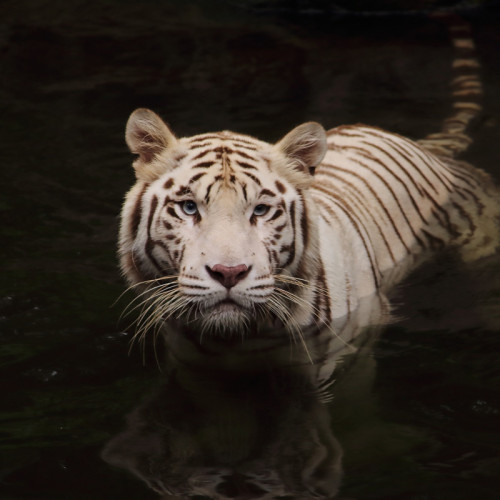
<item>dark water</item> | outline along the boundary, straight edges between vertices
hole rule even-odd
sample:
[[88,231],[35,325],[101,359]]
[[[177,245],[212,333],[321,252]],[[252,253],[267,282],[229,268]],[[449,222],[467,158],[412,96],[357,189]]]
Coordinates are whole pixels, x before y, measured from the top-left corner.
[[[99,455],[104,444],[124,426],[124,416],[162,382],[152,348],[128,350],[132,329],[118,318],[126,300],[113,304],[124,288],[115,260],[117,219],[123,194],[134,180],[122,134],[129,112],[141,105],[158,111],[180,136],[216,129],[232,129],[274,141],[303,120],[316,120],[328,127],[343,123],[364,122],[417,138],[437,129],[447,110],[450,51],[445,29],[439,23],[419,14],[340,15],[327,8],[328,2],[297,2],[287,10],[286,2],[108,1],[92,4],[85,2],[3,2],[0,6],[0,88],[2,171],[0,207],[0,376],[1,392],[0,429],[1,499],[156,498],[145,485],[127,473],[103,462]],[[347,358],[338,371],[333,400],[320,419],[331,418],[331,430],[342,451],[343,478],[338,499],[495,499],[500,488],[500,266],[497,258],[464,270],[445,257],[412,275],[395,296],[402,321],[386,328],[376,343]],[[474,133],[475,141],[465,158],[500,179],[498,147],[500,104],[500,19],[496,10],[482,6],[464,11],[474,30],[485,86],[485,112]],[[284,393],[294,396],[293,383]],[[177,418],[192,420],[180,410]]]

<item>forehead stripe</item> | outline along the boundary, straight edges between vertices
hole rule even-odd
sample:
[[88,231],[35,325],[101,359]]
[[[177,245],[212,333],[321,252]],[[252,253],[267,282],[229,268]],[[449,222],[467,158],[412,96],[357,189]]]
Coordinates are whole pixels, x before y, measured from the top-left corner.
[[[234,141],[234,146],[240,148],[252,151],[256,151],[258,148],[249,144],[242,144],[235,142]],[[243,157],[243,152],[239,152],[240,155],[241,153]]]
[[212,161],[205,161],[207,162],[202,162],[195,165],[190,168],[194,169],[203,168],[208,168],[212,166],[216,162]]
[[241,162],[243,161],[236,160],[237,165],[238,165],[243,168],[255,170],[258,168],[246,162]]
[[286,192],[286,188],[280,181],[276,180],[275,183],[275,184],[277,188],[281,193],[285,193]]
[[196,137],[190,139],[190,143],[194,143],[206,141],[215,139],[222,140],[225,138],[220,135],[216,134],[203,134],[202,136]]
[[188,184],[191,184],[199,179],[203,176],[206,175],[206,172],[200,172],[192,177],[188,182]]
[[254,160],[256,159],[252,156],[242,151],[240,151],[236,150],[235,152],[240,156],[246,159]]
[[212,151],[211,149],[207,149],[207,150],[202,151],[197,154],[193,159],[192,157],[193,162],[195,160],[197,160],[205,156]]
[[268,189],[264,189],[260,192],[259,196],[263,196],[265,195],[273,197],[277,196],[276,195],[276,194]]
[[212,146],[212,143],[208,141],[199,144],[195,144],[190,146],[190,150],[198,149],[209,146]]
[[238,142],[242,143],[246,145],[248,144],[249,145],[255,146],[255,142],[244,138],[239,136],[240,137],[235,137],[232,139],[235,143]]
[[260,180],[254,175],[248,172],[244,171],[243,170],[243,174],[244,174],[253,180],[256,184],[260,186],[262,185]]
[[169,178],[164,184],[163,188],[166,190],[170,189],[173,185],[174,184],[174,180],[173,178]]

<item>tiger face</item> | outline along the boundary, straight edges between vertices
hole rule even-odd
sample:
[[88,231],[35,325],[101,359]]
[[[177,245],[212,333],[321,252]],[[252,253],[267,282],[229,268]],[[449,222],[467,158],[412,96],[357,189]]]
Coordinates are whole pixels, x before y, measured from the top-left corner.
[[292,295],[287,289],[292,277],[305,279],[314,266],[314,235],[311,229],[311,206],[307,192],[312,178],[310,170],[321,162],[326,150],[326,133],[317,123],[306,123],[293,130],[275,145],[230,132],[212,133],[177,139],[161,119],[150,110],[138,109],[131,116],[126,127],[126,141],[131,151],[138,156],[134,164],[138,182],[127,195],[123,209],[120,233],[121,268],[131,284],[137,287],[148,300],[143,319],[144,325],[175,319],[213,330],[231,332],[275,318],[286,324],[290,319],[289,307],[284,306]]

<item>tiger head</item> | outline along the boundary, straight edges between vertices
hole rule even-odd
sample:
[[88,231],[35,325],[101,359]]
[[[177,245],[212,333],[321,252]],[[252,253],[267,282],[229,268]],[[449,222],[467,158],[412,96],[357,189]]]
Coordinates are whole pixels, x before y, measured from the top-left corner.
[[126,143],[137,157],[133,164],[137,181],[126,197],[121,216],[119,251],[122,269],[130,284],[141,291],[141,297],[148,297],[142,323],[151,324],[176,319],[223,332],[241,331],[244,326],[257,326],[270,319],[285,324],[298,321],[289,310],[299,310],[303,299],[289,290],[290,285],[298,286],[307,281],[316,268],[317,238],[314,228],[313,206],[307,192],[312,180],[311,171],[322,161],[326,151],[326,133],[319,124],[311,122],[298,126],[275,145],[248,136],[225,131],[177,139],[159,116],[147,109],[137,109],[129,118],[126,129]]

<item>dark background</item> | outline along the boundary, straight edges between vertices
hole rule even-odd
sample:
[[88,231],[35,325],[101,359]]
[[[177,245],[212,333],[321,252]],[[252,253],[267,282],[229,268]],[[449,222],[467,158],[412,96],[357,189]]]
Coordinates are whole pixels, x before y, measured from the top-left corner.
[[[344,123],[365,122],[416,138],[436,130],[449,110],[450,46],[445,27],[427,14],[439,5],[460,12],[472,25],[485,86],[484,112],[474,129],[474,144],[464,157],[499,179],[500,27],[497,2],[415,1],[180,1],[17,1],[0,3],[0,135],[1,165],[0,218],[0,499],[154,498],[143,484],[99,461],[99,449],[122,424],[124,414],[154,385],[158,370],[150,347],[144,357],[136,347],[128,355],[129,324],[118,319],[125,302],[117,299],[125,287],[118,271],[115,254],[118,216],[123,195],[134,179],[122,133],[129,113],[139,106],[149,107],[161,114],[179,136],[228,128],[273,142],[302,121],[317,120],[327,128]],[[344,448],[346,474],[341,499],[494,499],[500,488],[499,390],[500,276],[498,261],[461,274],[444,259],[414,275],[401,290],[401,322],[388,328],[373,354],[379,366],[369,401],[353,401],[348,381],[340,390],[332,408],[333,425]]]

